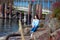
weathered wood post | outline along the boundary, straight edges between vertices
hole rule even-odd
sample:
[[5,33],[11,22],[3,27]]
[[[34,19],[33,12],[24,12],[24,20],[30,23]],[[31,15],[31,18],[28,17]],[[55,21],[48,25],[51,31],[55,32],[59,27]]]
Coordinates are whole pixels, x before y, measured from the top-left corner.
[[19,29],[21,36],[22,40],[25,40],[23,32],[23,28],[22,27],[20,19],[19,22]]

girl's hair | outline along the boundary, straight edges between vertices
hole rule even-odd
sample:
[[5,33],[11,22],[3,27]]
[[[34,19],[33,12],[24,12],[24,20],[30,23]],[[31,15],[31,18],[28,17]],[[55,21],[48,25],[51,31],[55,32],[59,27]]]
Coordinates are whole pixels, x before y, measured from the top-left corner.
[[34,15],[34,20],[35,18],[35,16],[38,18],[36,19],[39,19],[38,15],[36,15]]

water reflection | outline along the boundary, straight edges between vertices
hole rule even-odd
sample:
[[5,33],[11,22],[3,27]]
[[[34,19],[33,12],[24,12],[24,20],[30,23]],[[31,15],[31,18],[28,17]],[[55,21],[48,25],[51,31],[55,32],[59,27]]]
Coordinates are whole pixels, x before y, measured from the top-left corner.
[[18,19],[0,19],[0,36],[4,36],[12,32],[14,32],[18,31],[19,26],[18,25]]

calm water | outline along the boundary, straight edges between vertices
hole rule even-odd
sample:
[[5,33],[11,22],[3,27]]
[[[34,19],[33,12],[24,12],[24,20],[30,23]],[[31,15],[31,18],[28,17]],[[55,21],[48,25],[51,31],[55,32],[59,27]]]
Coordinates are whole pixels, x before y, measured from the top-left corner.
[[17,32],[19,27],[18,24],[18,20],[16,19],[0,19],[0,36],[4,36],[12,32]]

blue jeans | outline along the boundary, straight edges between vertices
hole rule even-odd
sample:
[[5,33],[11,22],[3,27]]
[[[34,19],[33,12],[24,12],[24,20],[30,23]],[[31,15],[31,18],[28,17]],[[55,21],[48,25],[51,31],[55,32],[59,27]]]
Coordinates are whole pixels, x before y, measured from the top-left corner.
[[32,33],[36,31],[37,30],[39,26],[36,26],[32,28],[30,32]]

